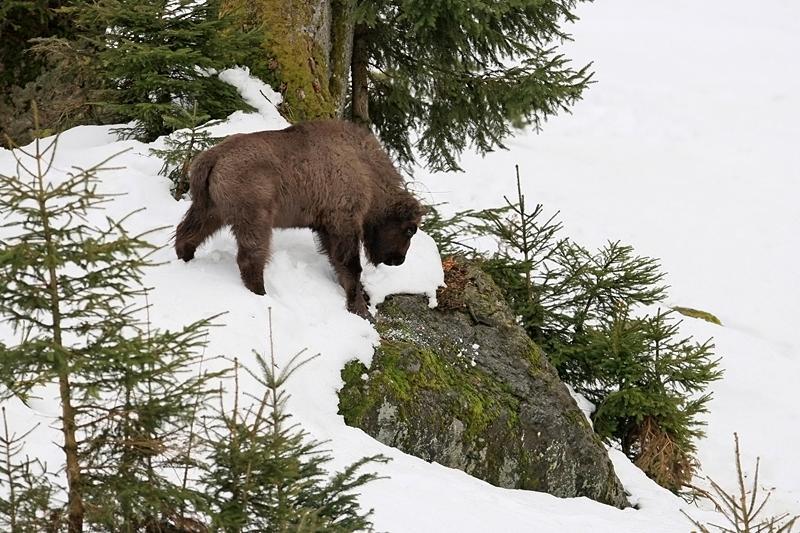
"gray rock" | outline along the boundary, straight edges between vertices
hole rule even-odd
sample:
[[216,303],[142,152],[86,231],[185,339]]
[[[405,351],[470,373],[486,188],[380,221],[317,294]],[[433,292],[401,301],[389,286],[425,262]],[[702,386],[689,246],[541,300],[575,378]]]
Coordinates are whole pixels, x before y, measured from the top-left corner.
[[449,310],[430,310],[422,297],[405,295],[391,297],[379,307],[376,325],[382,338],[369,369],[356,360],[348,363],[342,372],[345,384],[340,392],[340,411],[348,425],[359,427],[381,442],[423,459],[459,469],[498,486],[542,491],[561,497],[583,496],[618,507],[629,506],[605,449],[543,353],[516,323],[498,288],[489,277],[473,265],[462,265],[458,295],[446,294]]

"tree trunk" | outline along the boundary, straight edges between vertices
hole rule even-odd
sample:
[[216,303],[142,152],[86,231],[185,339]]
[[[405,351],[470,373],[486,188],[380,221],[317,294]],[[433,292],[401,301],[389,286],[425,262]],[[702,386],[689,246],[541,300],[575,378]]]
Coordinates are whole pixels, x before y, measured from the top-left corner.
[[284,96],[279,110],[291,122],[343,115],[346,92],[341,88],[345,85],[352,39],[352,23],[355,0],[265,0],[255,3],[244,0],[223,0],[222,12],[233,13],[245,29],[257,29],[262,35],[263,58],[253,60],[259,65],[251,65],[258,73],[268,72],[266,81]]
[[353,48],[355,0],[332,0],[331,47],[329,57],[329,89],[334,104],[336,117],[343,118],[348,92],[348,85]]
[[284,96],[279,110],[291,123],[318,118],[343,116],[348,94],[348,83],[353,42],[354,16],[356,0],[265,0],[255,3],[244,0],[223,0],[222,12],[235,14],[243,28],[258,28],[262,35],[263,61],[256,60],[263,68],[255,70],[270,72],[266,80]]
[[[38,207],[42,222],[44,239],[47,247],[48,261],[47,279],[49,291],[49,311],[52,318],[52,328],[53,332],[52,347],[56,358],[62,413],[61,417],[64,440],[63,448],[66,460],[66,473],[68,489],[68,497],[67,508],[69,533],[82,533],[84,514],[82,478],[78,454],[78,445],[76,435],[76,412],[71,402],[72,394],[70,379],[70,356],[62,341],[62,324],[61,305],[58,282],[56,244],[52,235],[49,215],[47,210],[43,168],[38,139],[36,142],[38,191]],[[38,118],[34,107],[34,119],[38,127]]]
[[80,465],[78,459],[78,448],[76,436],[75,410],[71,403],[71,390],[67,370],[61,370],[59,378],[60,395],[62,404],[62,430],[64,437],[64,450],[66,458],[66,473],[68,485],[68,533],[79,533],[83,531],[83,519],[84,515],[83,496]]
[[369,125],[370,123],[368,104],[368,68],[367,29],[365,25],[361,24],[355,27],[353,41],[352,64],[352,120],[357,123]]

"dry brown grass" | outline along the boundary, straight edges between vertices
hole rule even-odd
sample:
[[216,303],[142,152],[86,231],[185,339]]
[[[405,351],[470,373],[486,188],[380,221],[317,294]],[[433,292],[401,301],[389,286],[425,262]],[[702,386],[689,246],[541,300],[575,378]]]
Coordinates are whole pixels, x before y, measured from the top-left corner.
[[638,452],[634,463],[650,477],[660,485],[675,492],[680,490],[690,483],[697,464],[692,455],[676,444],[670,436],[660,428],[656,421],[651,417],[647,417],[639,427],[632,439]]
[[441,310],[459,310],[465,307],[463,293],[468,281],[467,269],[461,262],[454,258],[448,257],[443,260],[442,264],[444,272],[444,279],[446,286],[440,287],[437,291],[438,308]]

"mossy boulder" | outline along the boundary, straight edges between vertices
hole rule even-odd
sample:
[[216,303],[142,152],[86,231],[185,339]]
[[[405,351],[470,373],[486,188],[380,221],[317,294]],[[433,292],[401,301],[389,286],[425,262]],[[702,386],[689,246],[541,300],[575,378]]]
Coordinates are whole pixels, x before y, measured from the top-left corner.
[[461,265],[456,294],[441,294],[449,309],[429,309],[423,297],[407,295],[392,296],[379,306],[375,324],[382,338],[370,367],[353,360],[342,371],[344,385],[339,394],[339,409],[348,425],[359,427],[379,441],[426,460],[457,468],[500,487],[536,490],[562,497],[585,496],[620,508],[629,505],[605,449],[543,353],[517,325],[497,286],[474,265]]

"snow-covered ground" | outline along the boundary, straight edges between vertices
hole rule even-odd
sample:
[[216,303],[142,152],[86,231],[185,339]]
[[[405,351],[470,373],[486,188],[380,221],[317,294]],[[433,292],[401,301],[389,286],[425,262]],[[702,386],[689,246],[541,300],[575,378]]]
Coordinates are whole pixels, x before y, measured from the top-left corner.
[[[762,481],[776,488],[774,509],[800,512],[800,465],[793,447],[800,432],[794,393],[800,379],[800,342],[793,337],[800,288],[793,280],[798,209],[797,153],[800,76],[794,55],[800,48],[800,5],[777,0],[758,3],[682,0],[662,6],[630,0],[582,5],[570,54],[579,61],[594,60],[598,81],[570,116],[554,118],[541,136],[522,134],[509,142],[511,150],[482,157],[466,154],[463,174],[433,175],[417,170],[418,191],[455,209],[493,206],[514,189],[513,164],[520,164],[528,199],[561,211],[568,235],[591,247],[615,238],[634,245],[639,252],[661,258],[670,278],[672,303],[713,311],[726,324],[723,328],[687,318],[682,330],[701,339],[714,335],[727,374],[714,387],[707,439],[700,443],[700,458],[707,473],[730,485],[732,432],[740,432],[747,465],[757,455],[763,456]],[[618,473],[638,509],[617,510],[585,499],[559,499],[545,494],[496,488],[462,473],[400,453],[347,426],[336,412],[340,368],[351,358],[369,359],[377,336],[369,323],[346,312],[341,288],[307,230],[276,231],[273,256],[265,274],[268,297],[257,297],[242,288],[236,265],[234,241],[227,230],[212,238],[188,265],[176,260],[170,248],[159,252],[164,264],[147,272],[153,323],[170,329],[226,310],[225,326],[211,330],[208,352],[247,360],[252,349],[267,350],[267,309],[271,306],[279,365],[303,348],[320,355],[289,380],[290,411],[316,439],[327,440],[337,469],[363,456],[380,452],[394,459],[375,469],[389,477],[364,487],[361,504],[374,509],[377,530],[400,532],[542,531],[547,532],[686,532],[690,526],[678,509],[702,514],[647,479],[618,452],[610,451]],[[170,199],[167,179],[157,176],[161,163],[138,141],[115,141],[108,127],[78,127],[63,134],[55,172],[95,163],[125,147],[133,148],[115,162],[128,168],[105,176],[103,190],[129,193],[108,205],[115,218],[146,204],[149,209],[129,221],[132,231],[176,224],[189,204]],[[364,283],[374,293],[411,289],[422,294],[433,290],[441,274],[432,240],[418,233],[404,267],[368,269]],[[217,134],[281,128],[285,123],[257,89],[278,98],[238,70],[224,73],[258,109],[258,113],[237,113],[217,128]],[[26,427],[36,419],[49,423],[57,409],[47,398],[30,409],[11,404],[12,421]],[[26,449],[57,465],[56,436],[41,428]],[[0,173],[13,171],[10,153],[0,150]],[[170,243],[169,228],[153,237],[160,244]],[[10,331],[0,323],[0,338],[11,343]]]
[[567,234],[583,244],[596,247],[610,239],[632,244],[639,253],[661,258],[670,286],[670,303],[711,311],[723,321],[725,328],[686,318],[682,331],[703,340],[713,335],[726,374],[714,385],[707,439],[700,443],[699,457],[707,474],[731,487],[733,432],[739,433],[747,466],[762,456],[761,478],[765,485],[776,487],[774,507],[800,514],[800,413],[795,396],[800,380],[800,338],[798,334],[800,286],[796,279],[800,250],[800,155],[800,2],[773,0],[755,3],[728,0],[656,2],[622,0],[581,5],[568,53],[579,65],[593,60],[597,80],[570,114],[551,119],[541,134],[522,133],[508,143],[510,150],[481,157],[469,153],[461,160],[465,173],[442,175],[417,172],[420,192],[437,202],[450,201],[452,210],[500,205],[503,194],[514,195],[514,164],[519,163],[527,200],[544,204],[552,212],[560,210]]

